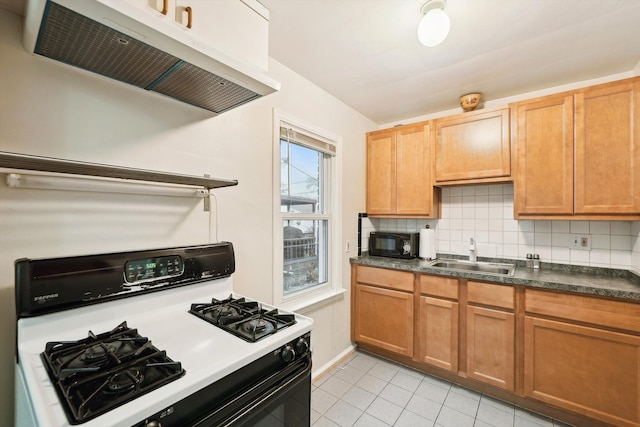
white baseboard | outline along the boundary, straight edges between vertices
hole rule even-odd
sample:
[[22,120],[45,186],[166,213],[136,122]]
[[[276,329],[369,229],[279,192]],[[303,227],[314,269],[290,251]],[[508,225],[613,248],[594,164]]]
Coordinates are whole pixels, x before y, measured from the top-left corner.
[[317,377],[321,376],[327,372],[333,367],[338,364],[351,353],[357,348],[355,344],[351,344],[334,358],[329,361],[322,366],[312,371],[312,381],[316,379]]

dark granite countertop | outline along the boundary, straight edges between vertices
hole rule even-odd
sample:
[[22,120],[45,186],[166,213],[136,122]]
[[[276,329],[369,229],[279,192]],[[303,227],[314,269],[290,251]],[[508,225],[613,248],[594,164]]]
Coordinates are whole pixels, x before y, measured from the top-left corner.
[[[541,268],[534,270],[525,267],[525,262],[507,259],[477,258],[481,261],[517,264],[513,276],[488,274],[469,271],[452,270],[430,267],[431,261],[416,259],[409,260],[370,256],[366,254],[349,259],[351,264],[356,264],[451,277],[479,280],[512,285],[521,285],[534,288],[556,290],[631,300],[640,301],[640,276],[629,270],[590,267],[548,263],[541,263]],[[438,258],[449,258],[466,259],[461,256],[438,254]]]

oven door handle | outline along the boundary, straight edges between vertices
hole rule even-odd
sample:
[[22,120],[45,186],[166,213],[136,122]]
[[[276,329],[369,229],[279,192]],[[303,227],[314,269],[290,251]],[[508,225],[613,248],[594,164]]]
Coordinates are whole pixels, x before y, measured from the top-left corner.
[[[226,403],[212,414],[207,415],[206,417],[190,425],[190,427],[216,427],[231,426],[239,420],[244,417],[255,411],[283,390],[288,387],[294,386],[303,381],[308,374],[309,376],[312,367],[310,354],[292,364],[287,366],[282,370],[271,375],[257,385],[243,392]],[[228,415],[222,420],[215,416],[228,410],[233,407],[232,413]]]

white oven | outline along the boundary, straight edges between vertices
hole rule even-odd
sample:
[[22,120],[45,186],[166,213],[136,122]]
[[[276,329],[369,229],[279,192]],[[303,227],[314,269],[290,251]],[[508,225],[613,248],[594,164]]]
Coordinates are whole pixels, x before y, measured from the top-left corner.
[[311,319],[233,294],[232,274],[235,269],[233,247],[229,242],[208,245],[41,260],[16,260],[17,351],[16,376],[16,426],[56,427],[74,425],[86,427],[133,426],[212,426],[229,425],[308,426],[310,421],[311,359],[310,343]]

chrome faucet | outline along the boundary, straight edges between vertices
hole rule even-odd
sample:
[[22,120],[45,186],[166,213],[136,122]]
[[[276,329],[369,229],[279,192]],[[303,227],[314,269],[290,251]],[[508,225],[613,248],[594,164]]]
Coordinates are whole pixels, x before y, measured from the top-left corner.
[[472,262],[476,262],[477,260],[477,251],[475,242],[473,238],[470,238],[470,242],[469,251],[470,252],[469,256],[469,260]]

